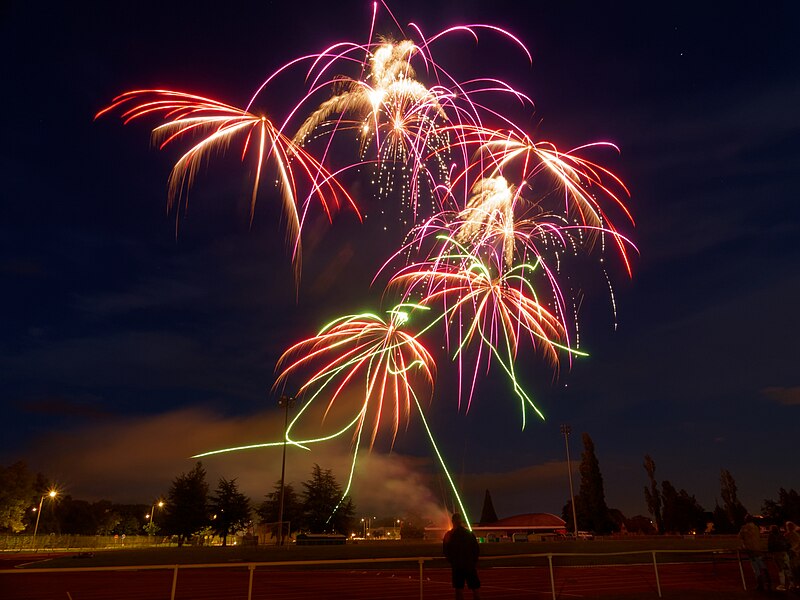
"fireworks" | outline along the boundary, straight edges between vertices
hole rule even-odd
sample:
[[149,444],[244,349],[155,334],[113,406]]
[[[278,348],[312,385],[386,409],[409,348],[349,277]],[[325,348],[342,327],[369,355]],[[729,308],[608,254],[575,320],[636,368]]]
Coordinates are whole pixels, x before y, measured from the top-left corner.
[[435,373],[435,360],[415,336],[403,330],[410,317],[410,312],[418,306],[400,305],[389,312],[388,320],[370,313],[348,316],[338,319],[323,329],[318,335],[294,345],[280,358],[278,365],[281,371],[276,382],[278,386],[291,375],[315,363],[322,363],[298,390],[301,395],[308,392],[314,401],[328,390],[326,416],[348,386],[357,387],[357,397],[363,398],[363,404],[358,414],[357,436],[359,437],[370,411],[373,418],[371,441],[375,440],[388,403],[392,403],[391,414],[393,437],[397,434],[401,421],[408,416],[412,406],[412,399],[419,396],[414,390],[414,375],[420,375],[428,397],[432,396]]
[[[532,277],[542,266],[541,261],[520,264],[506,269],[503,256],[488,252],[487,259],[481,259],[450,238],[444,237],[445,247],[457,247],[459,252],[438,255],[425,263],[412,265],[394,277],[392,283],[401,285],[409,296],[419,290],[425,305],[441,303],[447,326],[456,329],[452,337],[459,341],[455,355],[460,357],[465,347],[478,345],[476,363],[480,363],[484,352],[488,360],[496,360],[510,378],[515,393],[520,398],[524,425],[527,405],[541,417],[545,417],[517,381],[514,365],[522,335],[526,336],[534,347],[553,365],[558,365],[558,350],[581,354],[565,345],[566,326],[539,301]],[[471,401],[478,369],[475,368],[467,406]]]
[[[210,452],[202,455],[287,444],[307,447],[351,432],[352,458],[347,494],[361,446],[371,447],[385,428],[391,429],[391,441],[418,416],[458,500],[458,495],[422,407],[435,397],[436,360],[423,341],[441,334],[459,373],[459,407],[466,389],[466,411],[476,399],[477,381],[493,364],[505,373],[521,408],[523,429],[529,409],[545,417],[520,379],[515,365],[524,345],[557,371],[563,359],[587,355],[580,348],[573,287],[567,280],[570,257],[614,251],[629,275],[632,244],[618,228],[619,219],[634,224],[625,202],[629,191],[612,172],[586,156],[597,148],[616,148],[605,141],[562,152],[549,142],[536,140],[494,105],[494,98],[511,95],[523,108],[533,106],[526,93],[483,73],[465,79],[444,69],[433,48],[460,33],[477,42],[479,32],[509,39],[530,60],[524,44],[509,32],[490,25],[457,25],[428,38],[413,24],[397,37],[376,38],[365,45],[344,41],[279,67],[258,89],[246,110],[195,95],[165,90],[137,90],[121,95],[97,116],[120,110],[125,122],[159,114],[165,121],[152,131],[161,148],[181,142],[189,145],[169,176],[170,203],[181,203],[206,158],[242,138],[241,160],[255,153],[256,168],[250,199],[250,218],[268,165],[280,190],[297,272],[303,224],[311,207],[318,205],[329,218],[344,204],[359,213],[343,176],[368,166],[376,202],[398,202],[404,244],[385,261],[372,283],[389,274],[384,298],[396,306],[385,313],[361,313],[337,318],[314,335],[289,347],[279,360],[276,388],[293,385],[303,403],[282,440]],[[252,102],[282,73],[308,62],[306,90],[296,90],[297,101],[281,123],[251,111]],[[295,428],[312,417],[327,425],[329,433],[297,439]]]
[[[301,215],[305,213],[309,201],[316,196],[330,219],[333,210],[340,208],[341,197],[355,209],[355,203],[346,190],[322,165],[318,160],[288,139],[267,117],[199,96],[176,91],[162,90],[135,90],[118,96],[111,105],[98,113],[95,118],[120,108],[125,123],[154,114],[162,114],[166,122],[153,130],[153,138],[161,149],[196,134],[204,137],[181,156],[169,176],[169,205],[179,202],[193,182],[200,167],[212,152],[226,149],[234,137],[243,136],[242,160],[253,146],[257,154],[256,171],[251,195],[250,216],[252,220],[264,163],[270,160],[274,163],[283,194],[283,206],[289,229],[288,233],[293,247],[293,257],[299,268]],[[301,199],[297,179],[301,173],[308,178],[310,190],[305,198]]]

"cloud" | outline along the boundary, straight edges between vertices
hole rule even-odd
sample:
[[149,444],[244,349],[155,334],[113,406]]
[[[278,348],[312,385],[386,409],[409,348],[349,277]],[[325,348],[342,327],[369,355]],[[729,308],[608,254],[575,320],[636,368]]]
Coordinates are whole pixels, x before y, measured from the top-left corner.
[[90,396],[70,397],[66,395],[50,395],[28,400],[18,400],[16,403],[21,411],[38,415],[75,417],[80,419],[93,420],[109,417],[112,413],[104,408],[100,398]]
[[[72,497],[94,501],[105,498],[114,501],[146,504],[167,493],[175,477],[190,470],[196,461],[191,456],[203,451],[280,440],[284,418],[280,411],[272,410],[249,416],[224,416],[207,409],[192,408],[124,419],[110,418],[67,431],[52,433],[35,439],[24,453],[32,469],[40,471]],[[399,518],[415,517],[440,522],[454,509],[450,487],[434,460],[383,450],[377,447],[371,452],[363,449],[357,461],[350,494],[356,506],[356,515]],[[530,512],[559,511],[568,495],[566,462],[550,461],[502,472],[461,473],[455,480],[471,518],[479,518],[485,490],[490,489],[499,517]],[[242,492],[259,504],[275,487],[281,474],[281,447],[234,452],[200,459],[207,471],[207,479],[213,491],[220,477],[235,478]],[[351,437],[346,435],[305,450],[288,446],[286,462],[286,481],[300,491],[315,464],[332,471],[338,482],[345,488],[351,465]]]
[[800,405],[800,386],[793,387],[768,387],[761,390],[761,394],[768,399],[779,404],[790,406],[795,406]]
[[[246,417],[226,417],[204,409],[184,409],[158,415],[108,421],[67,432],[53,433],[35,440],[26,452],[31,468],[42,472],[73,497],[93,501],[101,499],[146,504],[167,493],[174,477],[190,470],[196,461],[189,457],[203,451],[281,439],[283,415],[276,410]],[[358,514],[382,517],[404,518],[410,514],[424,518],[439,518],[445,510],[432,494],[428,460],[397,454],[364,451],[358,461],[351,492]],[[219,478],[236,479],[241,491],[259,504],[281,478],[281,447],[231,453],[202,459],[212,491]],[[302,482],[308,480],[314,463],[331,470],[339,483],[345,487],[351,463],[350,437],[345,436],[307,450],[287,448],[286,481],[302,492]]]
[[75,296],[75,303],[77,308],[95,318],[101,315],[123,314],[137,310],[161,308],[181,308],[192,305],[203,297],[207,293],[201,288],[170,279],[166,280],[152,279],[131,286],[128,290],[121,292],[100,292],[93,295],[85,295],[79,294]]

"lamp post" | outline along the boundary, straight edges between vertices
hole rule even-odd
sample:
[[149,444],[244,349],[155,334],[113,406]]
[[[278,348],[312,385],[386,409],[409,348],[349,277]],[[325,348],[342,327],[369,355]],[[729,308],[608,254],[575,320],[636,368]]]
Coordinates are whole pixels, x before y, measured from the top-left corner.
[[46,494],[42,495],[40,501],[38,508],[37,515],[33,537],[34,549],[36,548],[35,543],[38,530],[39,522],[42,510],[43,502],[46,497],[55,498],[57,494],[56,490],[52,490]]
[[573,490],[573,483],[569,447],[569,436],[571,432],[571,426],[562,424],[560,428],[561,432],[565,439],[566,455],[568,468],[570,495],[570,502],[572,507],[573,525],[573,531],[576,540],[578,534],[574,491]]
[[283,546],[283,523],[284,501],[285,475],[285,468],[286,448],[288,424],[288,415],[290,407],[294,404],[295,398],[291,396],[282,395],[278,401],[278,405],[284,408],[285,412],[285,416],[283,436],[283,446],[280,490],[279,497],[279,507],[278,520],[280,531],[278,539],[278,545]]
[[378,518],[373,516],[369,517],[361,518],[363,526],[363,531],[365,540],[368,536],[372,528],[372,521]]
[[149,515],[149,521],[148,530],[150,535],[154,535],[153,530],[153,521],[155,509],[156,507],[163,508],[164,502],[160,500],[158,502],[153,504],[153,506]]

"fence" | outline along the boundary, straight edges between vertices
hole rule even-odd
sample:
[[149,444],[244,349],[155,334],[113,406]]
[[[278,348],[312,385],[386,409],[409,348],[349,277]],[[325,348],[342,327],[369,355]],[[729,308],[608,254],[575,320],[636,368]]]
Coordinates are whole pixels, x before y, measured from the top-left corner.
[[176,544],[170,541],[170,537],[158,536],[112,536],[61,535],[53,534],[41,534],[35,537],[31,535],[8,535],[0,536],[0,552],[7,551],[27,551],[97,549],[127,548],[138,547],[150,547],[154,546],[165,547]]
[[[334,567],[339,566],[417,563],[419,578],[419,600],[424,600],[424,565],[435,561],[441,563],[442,557],[389,558],[280,561],[200,564],[127,566],[88,567],[80,568],[44,568],[0,570],[0,575],[15,574],[108,572],[172,570],[172,583],[170,599],[175,600],[179,577],[179,572],[194,569],[247,569],[249,576],[247,591],[247,600],[253,600],[253,580],[256,569],[272,567],[312,567],[317,566]],[[726,556],[733,560],[734,552],[728,549],[717,549],[713,550],[644,550],[620,552],[588,553],[541,553],[483,557],[482,561],[499,561],[512,560],[518,563],[522,561],[529,566],[545,561],[549,572],[549,581],[553,600],[557,597],[554,559],[564,558],[571,565],[630,564],[632,559],[637,555],[646,557],[646,561],[652,563],[658,597],[663,597],[659,570],[658,555],[695,555],[698,559],[704,554],[713,560]],[[743,590],[747,589],[740,553],[736,550],[735,555]]]

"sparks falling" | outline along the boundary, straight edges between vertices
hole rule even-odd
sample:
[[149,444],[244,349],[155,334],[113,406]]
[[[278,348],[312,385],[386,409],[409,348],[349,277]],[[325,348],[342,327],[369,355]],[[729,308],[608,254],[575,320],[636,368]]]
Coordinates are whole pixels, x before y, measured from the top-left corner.
[[[371,183],[373,199],[359,198],[359,203],[381,213],[396,202],[394,224],[406,241],[387,258],[372,283],[387,282],[382,297],[391,310],[348,315],[336,319],[309,338],[290,344],[278,363],[275,389],[293,384],[303,404],[282,439],[198,454],[202,456],[288,444],[305,449],[349,433],[352,441],[352,459],[345,495],[349,492],[359,452],[385,433],[391,442],[419,419],[462,512],[466,514],[423,408],[436,398],[436,363],[424,340],[443,340],[460,378],[458,404],[466,410],[479,399],[477,383],[491,366],[504,372],[520,407],[523,429],[530,410],[542,419],[545,412],[534,400],[516,365],[523,346],[556,371],[587,353],[580,348],[574,287],[568,280],[571,256],[614,256],[630,276],[633,244],[619,226],[634,223],[625,201],[630,193],[619,178],[588,155],[617,146],[601,141],[563,152],[550,142],[537,140],[501,110],[495,100],[513,98],[524,111],[534,106],[526,93],[487,73],[467,73],[472,65],[458,63],[451,73],[436,54],[441,44],[448,44],[447,57],[458,56],[458,43],[476,43],[480,35],[496,36],[532,63],[530,52],[512,33],[488,24],[457,25],[427,37],[415,22],[403,30],[392,16],[397,31],[385,36],[374,35],[379,7],[375,2],[368,43],[340,42],[281,65],[261,84],[243,109],[190,93],[165,90],[136,90],[120,95],[96,117],[119,111],[125,123],[156,115],[164,120],[152,131],[159,148],[187,144],[169,176],[169,206],[185,204],[189,188],[210,156],[241,140],[241,158],[255,163],[249,218],[254,219],[257,198],[269,181],[279,189],[292,257],[299,282],[301,238],[308,211],[321,210],[335,227],[335,215],[344,205],[361,217],[349,180],[360,175]],[[268,96],[279,75],[303,68],[305,87],[294,90],[295,104],[279,119],[258,113],[251,106],[263,95]],[[298,425],[313,419],[321,425],[320,435],[295,435]],[[615,311],[616,301],[608,271],[602,266]]]

